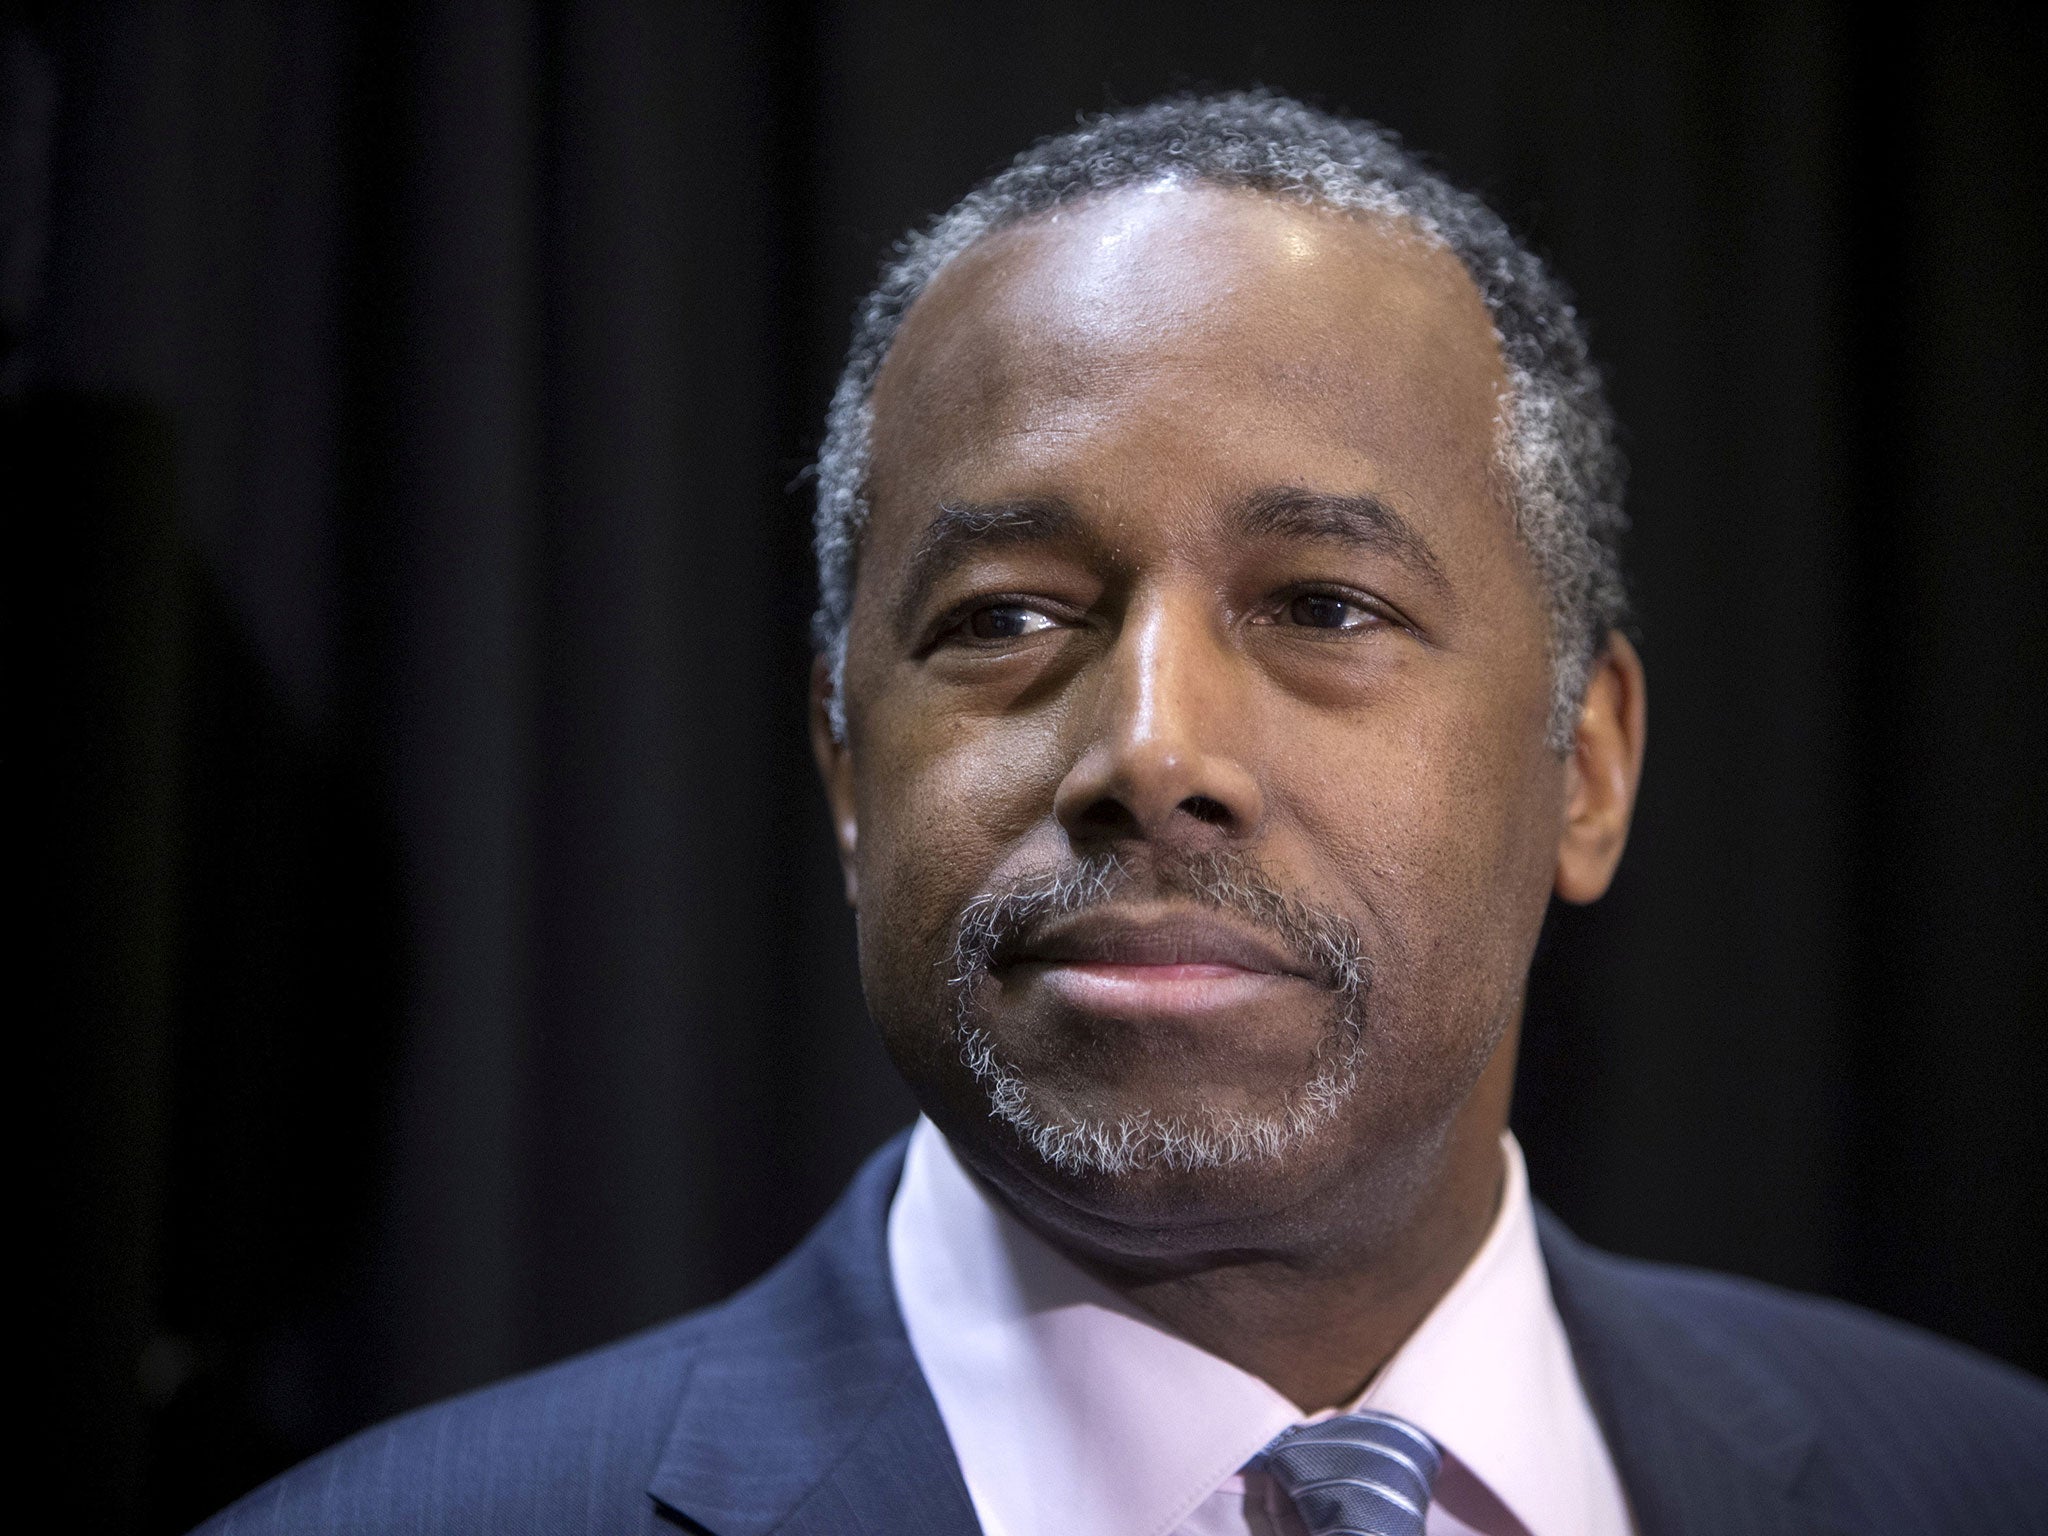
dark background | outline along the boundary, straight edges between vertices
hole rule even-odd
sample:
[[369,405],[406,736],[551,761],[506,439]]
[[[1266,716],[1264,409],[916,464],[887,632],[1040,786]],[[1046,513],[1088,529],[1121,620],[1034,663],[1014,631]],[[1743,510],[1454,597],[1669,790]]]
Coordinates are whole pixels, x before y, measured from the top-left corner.
[[1040,134],[1171,87],[1267,83],[1390,123],[1505,210],[1579,289],[1627,434],[1652,743],[1635,845],[1606,903],[1557,916],[1538,967],[1518,1119],[1539,1194],[1596,1242],[1834,1293],[2048,1370],[2044,726],[2048,559],[2044,512],[2042,22],[2003,11],[1669,5],[914,3],[250,4],[14,9],[4,29],[5,588],[14,985],[29,1312],[15,1326],[51,1379],[23,1403],[50,1443],[32,1476],[91,1488],[89,1526],[169,1531],[370,1418],[578,1349],[726,1292],[783,1251],[910,1108],[868,1033],[802,729],[808,462],[852,307],[888,240]]

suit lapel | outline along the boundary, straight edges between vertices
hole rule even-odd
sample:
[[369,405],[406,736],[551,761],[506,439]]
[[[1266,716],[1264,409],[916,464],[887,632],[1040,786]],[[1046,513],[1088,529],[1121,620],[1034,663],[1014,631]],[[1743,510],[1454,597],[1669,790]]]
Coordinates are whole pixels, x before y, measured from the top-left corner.
[[774,1272],[705,1317],[705,1332],[650,1491],[661,1506],[715,1536],[889,1532],[920,1536],[978,1536],[978,1527],[958,1465],[896,1309],[886,1253],[886,1212],[900,1173],[904,1142],[900,1137],[872,1158],[825,1221]]
[[952,1449],[922,1377],[913,1368],[851,1446],[797,1506],[786,1523],[777,1528],[778,1536],[843,1536],[847,1533],[917,1533],[923,1536],[979,1536],[980,1531]]
[[1656,1295],[1628,1263],[1584,1247],[1546,1211],[1539,1211],[1539,1226],[1553,1293],[1581,1376],[1630,1500],[1640,1536],[1809,1536],[1834,1529],[1800,1494],[1814,1456],[1815,1434],[1804,1408],[1775,1379],[1722,1341],[1704,1335],[1695,1316]]

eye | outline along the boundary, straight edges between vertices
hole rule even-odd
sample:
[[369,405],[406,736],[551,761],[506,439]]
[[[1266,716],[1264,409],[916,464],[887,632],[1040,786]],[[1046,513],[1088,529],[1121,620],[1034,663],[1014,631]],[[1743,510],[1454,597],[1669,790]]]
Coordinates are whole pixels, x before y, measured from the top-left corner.
[[1021,604],[999,603],[977,608],[965,616],[960,625],[960,631],[975,641],[996,641],[1019,638],[1044,631],[1054,626],[1054,621],[1042,612]]
[[1355,631],[1380,622],[1382,616],[1362,602],[1329,593],[1305,593],[1293,597],[1283,610],[1283,622],[1300,627],[1337,631]]

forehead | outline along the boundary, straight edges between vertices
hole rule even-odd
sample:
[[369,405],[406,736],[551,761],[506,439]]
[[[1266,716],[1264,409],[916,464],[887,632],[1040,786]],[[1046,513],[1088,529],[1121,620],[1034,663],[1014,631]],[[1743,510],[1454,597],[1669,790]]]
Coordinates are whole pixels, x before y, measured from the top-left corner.
[[1288,483],[1344,459],[1345,474],[1407,499],[1492,498],[1493,435],[1505,382],[1492,323],[1457,258],[1400,224],[1240,190],[1166,183],[1102,194],[989,235],[947,265],[909,312],[877,382],[871,488],[876,505],[968,492],[961,479],[1110,472],[1148,442],[1225,478]]

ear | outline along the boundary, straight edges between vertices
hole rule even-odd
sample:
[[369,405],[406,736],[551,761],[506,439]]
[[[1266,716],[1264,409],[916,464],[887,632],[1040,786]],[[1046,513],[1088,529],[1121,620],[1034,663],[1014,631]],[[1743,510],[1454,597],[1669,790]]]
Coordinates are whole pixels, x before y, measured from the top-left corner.
[[812,748],[828,803],[848,904],[857,907],[857,880],[855,862],[857,832],[851,748],[833,728],[831,707],[834,685],[829,658],[821,654],[813,659],[808,715]]
[[1581,904],[1595,901],[1608,889],[1625,845],[1640,780],[1646,733],[1645,669],[1631,642],[1618,631],[1611,631],[1595,663],[1575,732],[1567,776],[1567,803],[1556,863],[1555,891],[1562,900]]

